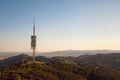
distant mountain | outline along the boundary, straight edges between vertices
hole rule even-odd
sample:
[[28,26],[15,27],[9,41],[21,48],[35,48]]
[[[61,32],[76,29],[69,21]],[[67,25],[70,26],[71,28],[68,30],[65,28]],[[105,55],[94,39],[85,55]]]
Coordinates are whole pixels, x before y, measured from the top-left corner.
[[0,60],[6,59],[7,57],[3,55],[0,55]]
[[[42,56],[49,57],[53,57],[58,56],[67,57],[71,56],[76,57],[87,54],[91,54],[92,55],[100,53],[103,54],[116,53],[120,53],[120,50],[63,50],[61,51],[46,52],[36,52],[36,56]],[[6,58],[17,55],[22,54],[26,54],[32,56],[32,52],[0,52],[0,55],[5,56],[6,56]]]
[[71,56],[76,57],[87,54],[91,54],[92,55],[100,53],[102,54],[115,53],[120,53],[120,51],[118,50],[114,51],[116,50],[65,50],[61,51],[57,51],[51,52],[37,53],[39,55],[48,57],[52,57],[59,56],[66,57]]

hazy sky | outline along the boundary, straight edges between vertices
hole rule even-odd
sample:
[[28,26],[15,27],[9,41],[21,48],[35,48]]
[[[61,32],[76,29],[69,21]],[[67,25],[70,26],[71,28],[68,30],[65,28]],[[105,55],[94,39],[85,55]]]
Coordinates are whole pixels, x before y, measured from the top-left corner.
[[4,52],[5,51],[19,51],[21,52],[26,51],[30,51],[30,36],[32,35],[33,23],[34,16],[36,16],[36,20],[37,46],[37,51],[51,51],[62,50],[73,49],[77,50],[96,49],[108,49],[119,50],[120,48],[120,0],[0,0],[0,51]]

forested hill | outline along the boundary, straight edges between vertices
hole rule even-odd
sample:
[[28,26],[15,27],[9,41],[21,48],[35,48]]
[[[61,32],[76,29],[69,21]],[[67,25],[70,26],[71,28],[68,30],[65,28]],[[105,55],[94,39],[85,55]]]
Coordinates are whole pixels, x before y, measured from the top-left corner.
[[114,53],[110,54],[103,54],[89,55],[85,55],[77,57],[59,57],[61,56],[56,57],[48,58],[41,56],[37,56],[36,58],[37,62],[34,63],[30,61],[32,61],[32,57],[27,55],[23,54],[16,56],[11,57],[4,60],[0,61],[0,80],[120,80],[120,53]]
[[108,66],[112,68],[116,69],[120,71],[120,53],[114,53],[110,54],[102,54],[90,55],[86,55],[80,56],[78,57],[82,60],[86,60],[95,64],[98,64],[102,66]]
[[77,66],[73,64],[70,64],[65,62],[57,61],[51,61],[50,63],[36,62],[31,62],[27,61],[29,62],[24,62],[24,63],[22,62],[10,65],[0,69],[0,76],[1,80],[120,80],[120,72],[118,71],[112,70],[111,68],[101,67],[95,67],[87,65]]
[[[69,63],[75,64],[79,66],[79,65],[83,65],[83,63],[86,64],[88,64],[92,66],[98,65],[100,66],[109,67],[120,71],[120,53],[113,53],[109,54],[103,54],[89,55],[90,54],[80,56],[78,57],[71,57],[73,56],[69,57],[62,57],[58,56],[58,57],[47,58],[43,56],[38,56],[37,55],[36,60],[42,62],[57,61],[61,61]],[[14,56],[0,61],[0,67],[6,66],[11,64],[18,63],[22,61],[31,61],[32,59],[32,57],[24,54],[19,55],[15,56]]]

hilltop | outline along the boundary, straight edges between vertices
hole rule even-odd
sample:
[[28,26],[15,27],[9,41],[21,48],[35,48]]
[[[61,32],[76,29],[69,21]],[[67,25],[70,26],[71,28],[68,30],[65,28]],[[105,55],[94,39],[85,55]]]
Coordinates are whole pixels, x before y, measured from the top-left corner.
[[[92,55],[86,54],[88,55],[83,55],[76,57],[71,57],[73,56],[68,57],[64,57],[58,56],[50,58],[49,58],[42,56],[38,56],[37,55],[36,60],[42,62],[57,61],[62,61],[67,62],[78,65],[81,65],[81,61],[83,64],[83,62],[87,64],[96,65],[109,67],[117,70],[120,70],[120,53],[112,53],[110,54],[98,54]],[[28,55],[24,54],[20,54],[22,55],[18,55],[11,57],[8,58],[0,61],[0,67],[5,66],[12,64],[21,62],[22,61],[32,61],[32,57]]]
[[119,58],[120,60],[120,54],[118,53],[115,53],[111,54],[104,54],[88,55],[84,55],[77,57],[59,57],[61,56],[56,57],[48,58],[41,56],[36,57],[37,62],[33,63],[32,61],[31,63],[32,57],[27,55],[23,54],[16,56],[11,57],[1,61],[1,65],[3,65],[0,69],[0,76],[2,79],[3,80],[49,80],[47,79],[52,80],[119,80],[120,78],[120,68],[119,70],[120,65],[119,62],[120,64]]
[[120,78],[119,73],[120,75],[120,72],[110,69],[111,68],[101,67],[97,68],[89,65],[75,66],[77,65],[66,63],[67,62],[55,61],[51,61],[50,64],[42,63],[38,62],[40,63],[25,62],[23,64],[22,62],[10,65],[0,69],[0,76],[2,80],[119,80]]

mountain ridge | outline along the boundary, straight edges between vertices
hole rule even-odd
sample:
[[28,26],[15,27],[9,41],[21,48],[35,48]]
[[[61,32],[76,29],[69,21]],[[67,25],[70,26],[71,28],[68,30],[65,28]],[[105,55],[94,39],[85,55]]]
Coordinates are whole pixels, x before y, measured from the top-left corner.
[[[112,68],[114,68],[118,70],[120,70],[120,53],[113,53],[109,54],[99,54],[91,55],[89,54],[83,55],[76,57],[68,56],[70,57],[65,57],[59,56],[48,58],[44,56],[37,56],[36,59],[38,61],[44,62],[55,61],[64,61],[70,63],[77,64],[77,65],[81,64],[80,62],[82,61],[88,63],[90,63],[92,65],[96,65],[96,64],[100,66],[108,66]],[[15,56],[5,59],[6,60],[1,60],[0,63],[1,66],[0,67],[9,65],[10,64],[19,63],[17,62],[26,61],[32,61],[32,57],[28,55],[24,54],[22,54],[20,55]]]
[[[36,56],[41,56],[39,55],[49,57],[62,56],[68,57],[69,56],[74,56],[75,57],[86,54],[92,54],[90,55],[94,54],[92,55],[100,53],[104,54],[115,53],[120,53],[120,50],[109,50],[105,49],[103,50],[62,50],[58,51],[46,52],[36,52]],[[6,58],[21,54],[25,54],[30,55],[32,56],[32,52],[0,52],[1,57],[2,56],[6,56]]]

